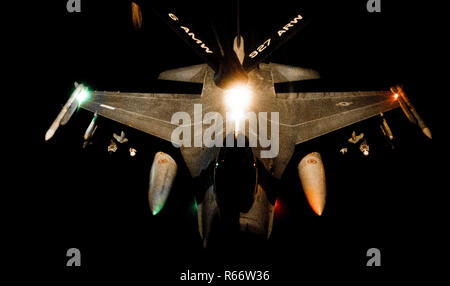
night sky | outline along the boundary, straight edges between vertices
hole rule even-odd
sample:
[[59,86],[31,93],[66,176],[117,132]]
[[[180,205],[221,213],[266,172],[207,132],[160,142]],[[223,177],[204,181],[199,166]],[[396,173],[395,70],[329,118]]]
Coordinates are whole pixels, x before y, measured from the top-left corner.
[[[157,75],[164,70],[201,63],[201,59],[150,10],[151,3],[143,5],[143,30],[133,31],[129,1],[82,1],[82,13],[68,14],[63,0],[58,4],[45,4],[27,27],[24,61],[36,90],[27,96],[31,111],[24,140],[27,152],[20,156],[19,173],[32,173],[15,182],[29,211],[23,220],[21,244],[37,246],[44,273],[62,273],[71,279],[96,277],[103,279],[143,276],[149,281],[178,281],[180,273],[186,271],[271,270],[272,282],[293,280],[301,282],[302,277],[319,273],[323,279],[337,270],[344,276],[358,272],[371,279],[414,269],[422,270],[437,263],[432,255],[439,254],[438,231],[442,223],[440,195],[448,187],[438,184],[443,179],[437,163],[442,160],[438,145],[442,140],[443,130],[440,115],[434,108],[438,103],[430,99],[435,91],[431,64],[437,61],[434,48],[437,44],[431,30],[437,24],[430,13],[440,7],[411,5],[409,1],[382,1],[382,13],[367,13],[365,1],[314,1],[314,5],[303,1],[241,1],[241,30],[248,50],[301,9],[307,11],[314,21],[265,61],[317,69],[322,74],[322,80],[302,83],[276,85],[276,91],[316,91],[379,90],[400,83],[433,133],[433,140],[427,139],[418,127],[410,124],[400,108],[385,114],[395,137],[393,150],[381,133],[379,116],[299,145],[282,178],[272,236],[269,241],[232,241],[217,249],[203,250],[198,232],[192,181],[178,149],[152,136],[103,118],[98,119],[98,129],[90,146],[82,150],[83,134],[93,114],[79,109],[67,125],[60,128],[52,140],[44,142],[44,134],[73,90],[74,81],[81,82],[95,90],[199,93],[202,85],[156,81]],[[236,29],[236,1],[210,1],[209,5],[197,0],[182,4],[164,1],[158,5],[173,5],[184,19],[212,40],[210,21],[214,21],[223,35],[234,37]],[[328,195],[324,215],[317,217],[306,202],[297,173],[297,165],[303,156],[314,151],[320,152],[325,165]],[[152,216],[148,205],[147,192],[150,168],[154,154],[159,151],[169,153],[178,162],[179,172],[167,204],[157,216]],[[364,157],[355,144],[344,157],[338,151],[345,146],[353,130],[364,133],[370,146],[370,156]],[[127,134],[130,143],[111,155],[105,150],[113,134],[122,130]],[[66,250],[72,247],[80,248],[82,255],[82,267],[75,269],[66,267]],[[366,268],[366,250],[373,247],[381,249],[381,268]],[[128,155],[130,145],[138,150],[134,159]]]

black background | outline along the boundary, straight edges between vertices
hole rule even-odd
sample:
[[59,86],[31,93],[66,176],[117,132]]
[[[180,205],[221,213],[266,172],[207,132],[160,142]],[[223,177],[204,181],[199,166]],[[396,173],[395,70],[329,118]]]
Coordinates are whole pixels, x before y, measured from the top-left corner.
[[[201,86],[184,83],[157,82],[157,74],[168,69],[201,63],[197,55],[146,7],[154,4],[143,4],[143,30],[133,31],[129,1],[82,1],[82,12],[69,14],[64,3],[37,3],[10,22],[20,30],[14,34],[14,50],[20,54],[12,70],[20,79],[12,84],[15,90],[28,90],[20,100],[27,115],[24,120],[15,121],[20,128],[13,128],[19,139],[15,147],[23,151],[14,156],[13,171],[19,175],[13,184],[21,203],[14,215],[21,218],[14,225],[14,234],[18,234],[11,247],[16,252],[25,252],[14,265],[21,268],[25,265],[46,275],[62,274],[62,281],[97,278],[109,280],[143,277],[150,283],[178,281],[182,271],[271,270],[271,282],[303,281],[304,277],[312,277],[318,282],[327,279],[349,278],[361,273],[361,283],[377,278],[386,279],[390,275],[413,278],[440,265],[438,259],[443,254],[441,230],[445,230],[442,204],[446,186],[442,184],[445,168],[438,165],[443,160],[443,113],[436,111],[441,102],[434,66],[441,61],[437,14],[441,7],[426,3],[413,4],[408,1],[382,1],[382,13],[367,13],[365,1],[272,1],[268,3],[241,0],[241,28],[247,51],[275,29],[285,24],[300,9],[305,9],[314,17],[311,24],[269,57],[267,61],[318,69],[324,79],[310,83],[283,84],[276,87],[277,91],[300,90],[360,90],[381,89],[403,82],[405,90],[432,131],[434,140],[427,139],[416,126],[410,125],[400,109],[385,114],[395,137],[395,150],[391,149],[381,134],[377,117],[299,145],[282,178],[272,236],[268,242],[231,242],[219,249],[202,250],[193,203],[194,195],[190,178],[179,152],[169,143],[100,117],[94,144],[82,150],[82,136],[93,115],[80,109],[68,124],[60,128],[52,141],[44,142],[44,135],[72,90],[74,81],[82,82],[94,89],[104,90],[178,92],[200,93]],[[175,6],[180,15],[211,40],[209,21],[213,20],[224,34],[234,36],[236,28],[236,1],[174,3],[165,0],[161,5]],[[147,200],[148,173],[156,151],[168,152],[178,161],[179,171],[174,188],[164,209],[156,216],[151,215]],[[309,207],[301,189],[296,167],[302,156],[313,151],[320,152],[325,163],[328,196],[324,214],[318,218]],[[370,156],[364,157],[355,145],[344,157],[339,152],[353,131],[364,132],[371,149]],[[137,153],[135,158],[128,157],[128,146],[120,146],[117,153],[110,155],[106,150],[112,133],[124,130]],[[66,250],[73,247],[80,248],[82,255],[82,267],[66,268]],[[381,249],[382,267],[366,268],[366,251],[373,247]],[[26,263],[28,254],[34,253],[40,258]]]

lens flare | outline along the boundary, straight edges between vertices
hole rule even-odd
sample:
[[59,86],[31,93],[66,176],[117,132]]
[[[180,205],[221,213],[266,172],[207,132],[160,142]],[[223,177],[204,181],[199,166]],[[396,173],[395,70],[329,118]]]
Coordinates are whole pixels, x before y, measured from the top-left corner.
[[79,106],[80,105],[89,98],[90,94],[90,92],[87,87],[85,87],[83,86],[80,90],[76,96]]
[[239,122],[243,119],[246,112],[250,104],[251,96],[251,92],[250,88],[246,85],[239,84],[225,91],[225,102],[231,115],[231,119],[235,122],[235,132],[237,133],[239,130]]
[[394,95],[394,99],[397,100],[399,95],[397,94],[399,93],[395,93]]

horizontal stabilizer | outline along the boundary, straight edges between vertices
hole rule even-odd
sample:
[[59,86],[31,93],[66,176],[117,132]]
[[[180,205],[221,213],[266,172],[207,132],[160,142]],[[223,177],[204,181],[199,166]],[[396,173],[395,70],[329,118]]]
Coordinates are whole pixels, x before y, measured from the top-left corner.
[[196,65],[185,67],[169,70],[163,72],[159,75],[158,79],[163,80],[168,80],[186,82],[203,83],[204,78],[207,66],[206,64],[199,64],[201,65]]
[[269,66],[272,70],[273,82],[276,83],[288,82],[297,81],[319,79],[321,75],[317,71],[310,69],[292,66],[273,63],[270,63]]

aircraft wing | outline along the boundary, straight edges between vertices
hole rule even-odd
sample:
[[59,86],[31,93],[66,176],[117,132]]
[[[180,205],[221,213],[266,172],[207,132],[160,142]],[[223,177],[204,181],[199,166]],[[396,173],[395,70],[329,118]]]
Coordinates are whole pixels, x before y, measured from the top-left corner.
[[395,108],[399,107],[398,102],[389,91],[361,91],[357,92],[333,92],[295,93],[277,93],[278,103],[285,106],[280,109],[287,112],[284,114],[280,114],[280,130],[289,130],[293,140],[298,144],[358,122],[364,120]]
[[283,173],[295,150],[295,145],[312,139],[350,125],[369,118],[398,107],[399,105],[391,92],[385,91],[364,91],[360,92],[320,92],[276,93],[275,98],[261,98],[259,102],[259,109],[263,111],[279,111],[279,151],[277,155],[273,160],[260,158],[266,169],[270,171],[276,178],[281,178]]
[[89,99],[82,103],[81,107],[92,112],[96,112],[102,116],[155,136],[165,140],[170,141],[172,132],[178,125],[171,124],[171,118],[174,113],[180,111],[189,112],[194,110],[193,105],[200,101],[200,95],[190,94],[174,94],[152,93],[135,93],[119,92],[97,91],[92,91]]

